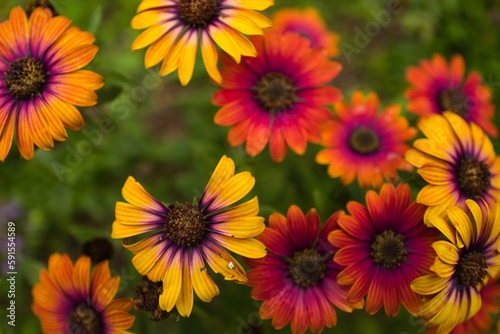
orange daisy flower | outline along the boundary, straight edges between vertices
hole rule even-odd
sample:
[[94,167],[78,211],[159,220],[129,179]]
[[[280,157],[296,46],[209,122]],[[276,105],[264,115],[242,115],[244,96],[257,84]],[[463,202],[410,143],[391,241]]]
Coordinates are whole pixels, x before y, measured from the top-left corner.
[[71,21],[62,16],[52,17],[51,11],[43,8],[36,8],[28,19],[25,11],[20,7],[16,7],[11,10],[9,20],[0,24],[0,88],[0,160],[4,161],[10,150],[15,132],[17,144],[22,157],[28,160],[34,157],[34,145],[44,150],[51,150],[54,145],[54,140],[63,141],[68,137],[65,128],[78,131],[83,125],[83,118],[75,106],[87,107],[97,104],[97,96],[94,91],[103,86],[103,77],[93,72],[80,69],[91,62],[98,50],[97,46],[93,45],[94,39],[91,33],[81,31],[75,27],[70,27]]
[[119,288],[120,278],[115,276],[111,277],[108,261],[103,261],[96,265],[91,273],[91,261],[89,257],[83,256],[78,259],[74,265],[68,255],[55,253],[50,256],[48,263],[48,270],[42,269],[40,273],[40,282],[35,284],[32,290],[33,299],[32,310],[41,322],[42,332],[47,333],[83,333],[104,334],[119,333],[126,334],[128,329],[133,325],[135,317],[128,313],[134,304],[132,298],[117,299],[113,300]]
[[398,170],[411,170],[412,166],[405,161],[404,154],[410,148],[405,142],[413,138],[416,134],[416,129],[410,127],[406,118],[400,116],[400,108],[397,104],[389,106],[379,113],[379,100],[377,94],[371,93],[365,97],[361,91],[355,91],[352,96],[350,105],[343,101],[335,104],[337,118],[324,123],[321,139],[321,143],[325,148],[320,151],[316,157],[316,163],[328,165],[328,174],[333,178],[340,177],[343,184],[351,184],[356,177],[361,187],[370,187],[379,188],[385,180],[392,181],[396,180],[398,176]]
[[272,25],[274,29],[282,33],[289,32],[295,32],[308,39],[311,43],[311,47],[316,48],[321,48],[326,50],[329,56],[334,57],[339,55],[340,51],[338,46],[340,39],[339,35],[328,31],[325,23],[319,13],[314,7],[305,9],[287,8],[277,11],[274,15],[272,21]]
[[413,66],[409,67],[406,73],[407,80],[412,86],[406,91],[405,95],[409,99],[408,110],[418,115],[423,116],[442,113],[444,111],[451,111],[461,116],[468,122],[473,122],[479,125],[485,132],[494,137],[498,136],[498,130],[491,120],[494,114],[494,106],[491,102],[491,92],[489,88],[481,84],[481,75],[476,72],[471,72],[463,82],[465,67],[463,58],[459,55],[455,55],[448,64],[443,56],[437,54],[430,60],[422,60],[419,67]]
[[210,77],[217,83],[221,83],[222,79],[217,66],[217,56],[216,45],[229,54],[238,64],[243,56],[255,57],[257,53],[253,45],[243,34],[250,35],[259,35],[263,33],[262,28],[270,27],[271,23],[269,19],[255,11],[266,9],[274,4],[273,0],[250,1],[244,0],[143,0],[139,6],[136,14],[131,23],[134,29],[147,29],[136,38],[132,45],[132,51],[148,47],[145,57],[145,67],[149,68],[163,61],[160,71],[160,76],[165,76],[173,72],[177,69],[180,82],[184,86],[188,84],[193,73],[198,45],[200,43],[203,62]]

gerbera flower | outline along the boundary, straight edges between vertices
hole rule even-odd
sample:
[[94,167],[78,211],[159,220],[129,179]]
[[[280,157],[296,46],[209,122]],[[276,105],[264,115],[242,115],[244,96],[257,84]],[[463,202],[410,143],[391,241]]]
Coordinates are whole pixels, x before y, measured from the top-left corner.
[[424,219],[426,223],[433,215],[444,215],[446,208],[450,205],[456,205],[466,210],[465,200],[469,198],[475,200],[481,197],[490,205],[500,197],[500,158],[496,157],[492,143],[479,126],[473,123],[467,124],[463,118],[451,112],[444,112],[443,115],[434,115],[419,121],[418,127],[427,138],[417,139],[414,143],[415,149],[409,149],[405,157],[410,163],[419,168],[418,173],[430,184],[421,189],[417,197],[417,202],[428,206]]
[[246,284],[247,278],[243,268],[224,248],[241,255],[252,258],[259,258],[265,256],[266,252],[263,244],[253,238],[264,230],[264,218],[258,216],[259,207],[257,197],[234,207],[230,206],[243,198],[253,188],[255,181],[249,172],[242,172],[235,175],[235,166],[233,160],[223,156],[212,175],[198,204],[163,204],[155,199],[132,177],[128,178],[122,191],[122,195],[128,203],[116,202],[116,220],[112,226],[112,238],[126,238],[149,233],[143,240],[130,244],[125,240],[123,245],[135,255],[131,261],[141,275],[146,275],[153,283],[162,280],[164,289],[159,299],[160,308],[170,313],[175,305],[180,316],[189,316],[193,306],[193,289],[202,301],[208,302],[219,293],[218,288],[209,276],[206,263],[217,273],[221,273],[227,279]]
[[145,67],[149,68],[163,61],[160,71],[160,76],[165,76],[178,69],[179,80],[183,86],[187,85],[191,79],[195,63],[197,49],[199,42],[205,68],[212,79],[218,83],[222,80],[217,65],[217,56],[216,45],[229,54],[236,62],[240,62],[242,56],[256,56],[256,51],[253,45],[243,34],[252,35],[258,35],[263,33],[262,28],[270,27],[271,23],[269,19],[255,11],[266,9],[274,4],[273,0],[248,1],[226,0],[165,0],[159,1],[143,0],[139,6],[136,15],[132,20],[132,29],[147,29],[136,38],[132,45],[132,50],[135,51],[149,46],[145,56]]
[[316,8],[311,7],[306,9],[286,8],[280,10],[274,13],[272,23],[274,29],[283,33],[288,32],[295,32],[311,41],[311,47],[316,48],[322,48],[326,50],[329,56],[334,57],[339,55],[340,51],[338,45],[340,39],[339,35],[328,31],[324,21],[320,15]]
[[389,106],[378,114],[379,102],[378,96],[374,93],[370,93],[365,97],[361,91],[355,91],[352,96],[350,105],[345,102],[339,102],[334,105],[338,117],[324,123],[321,139],[321,143],[325,148],[320,151],[316,157],[316,162],[320,164],[328,164],[328,174],[333,178],[340,177],[343,184],[351,184],[356,177],[360,186],[365,187],[371,186],[377,188],[381,186],[384,180],[393,181],[397,179],[398,170],[411,170],[412,166],[405,161],[404,156],[409,147],[405,142],[413,138],[416,134],[416,129],[410,127],[406,118],[399,116],[400,108],[397,104]]
[[223,106],[217,113],[214,120],[217,125],[232,126],[228,134],[228,140],[232,147],[246,143],[246,152],[251,156],[255,156],[263,150],[269,141],[270,153],[273,160],[279,162],[284,159],[288,146],[298,154],[303,154],[307,146],[307,141],[318,142],[320,138],[320,123],[331,117],[331,113],[324,105],[341,99],[342,93],[336,88],[327,85],[341,70],[340,63],[328,61],[327,54],[310,48],[308,40],[295,33],[282,34],[273,30],[266,30],[263,36],[250,37],[258,52],[257,58],[243,57],[243,61],[238,65],[228,57],[222,57],[223,66],[221,73],[223,78],[222,89],[214,94],[212,101],[215,105]]
[[405,95],[409,99],[408,110],[418,115],[423,116],[442,113],[444,111],[451,111],[463,117],[468,123],[473,122],[479,125],[485,132],[494,137],[498,136],[498,130],[492,122],[492,118],[494,114],[494,106],[491,102],[491,90],[486,86],[481,84],[482,79],[479,73],[471,71],[463,83],[464,71],[464,59],[459,55],[455,55],[448,65],[443,55],[435,54],[431,60],[421,60],[420,67],[410,66],[406,73],[407,80],[412,86],[406,90]]
[[83,256],[78,259],[74,265],[68,255],[55,253],[50,256],[48,263],[48,270],[42,269],[40,273],[40,282],[35,284],[32,291],[33,297],[32,309],[41,321],[41,325],[43,333],[93,333],[97,334],[128,333],[127,329],[133,326],[135,317],[129,314],[133,304],[132,298],[117,299],[113,300],[120,284],[120,277],[111,276],[108,261],[103,261],[96,265],[91,273],[91,261],[89,257]]
[[20,7],[14,7],[10,13],[10,19],[0,24],[0,88],[0,160],[4,161],[11,147],[15,128],[17,144],[22,157],[28,160],[34,157],[34,144],[44,150],[51,150],[54,145],[54,140],[63,141],[68,137],[65,128],[78,131],[83,125],[83,118],[75,106],[94,106],[97,102],[97,96],[94,91],[103,86],[102,76],[90,71],[80,70],[93,59],[98,49],[93,43],[95,38],[89,33],[70,26],[71,21],[62,16],[52,17],[49,9],[36,8],[28,19],[24,10]]
[[283,329],[290,321],[292,333],[304,333],[309,327],[314,333],[322,332],[325,326],[329,328],[336,325],[336,314],[334,306],[349,313],[355,308],[362,308],[363,302],[351,303],[347,302],[347,288],[336,283],[336,276],[342,268],[331,260],[335,250],[327,241],[328,233],[337,226],[337,221],[340,211],[333,214],[322,228],[319,216],[315,209],[311,209],[305,216],[298,206],[293,205],[288,209],[287,217],[277,213],[271,214],[269,218],[269,227],[258,237],[266,246],[268,253],[265,258],[256,260],[245,260],[253,268],[248,271],[248,284],[253,288],[251,295],[253,299],[264,301],[260,309],[260,314],[263,319],[272,319],[272,326],[277,329]]
[[432,245],[437,254],[431,269],[435,273],[418,278],[411,283],[411,288],[417,293],[431,298],[415,315],[425,320],[428,327],[438,326],[437,333],[449,333],[456,325],[460,324],[476,315],[481,308],[482,300],[480,291],[490,279],[496,276],[500,267],[500,257],[498,251],[500,244],[500,217],[497,203],[490,207],[487,203],[478,204],[470,199],[465,202],[471,214],[470,216],[458,206],[449,206],[446,211],[449,222],[442,217],[435,216],[430,219],[430,224],[438,229],[449,241],[442,240],[436,242]]
[[341,215],[338,220],[340,228],[330,233],[328,240],[338,249],[333,260],[344,267],[337,277],[338,284],[351,285],[348,295],[348,300],[354,302],[361,300],[366,296],[366,312],[371,315],[376,314],[383,305],[386,314],[392,317],[398,314],[401,302],[409,312],[416,312],[421,305],[420,297],[410,289],[410,281],[428,272],[435,254],[431,246],[437,239],[436,231],[428,227],[421,221],[426,207],[411,201],[410,187],[403,183],[395,187],[391,184],[383,184],[379,194],[371,190],[366,193],[366,207],[355,201],[348,202],[347,207],[351,215]]

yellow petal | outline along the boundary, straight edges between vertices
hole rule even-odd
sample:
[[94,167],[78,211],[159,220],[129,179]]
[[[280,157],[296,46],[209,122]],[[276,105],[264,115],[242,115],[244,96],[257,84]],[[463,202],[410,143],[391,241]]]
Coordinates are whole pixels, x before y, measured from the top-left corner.
[[211,222],[222,222],[229,221],[233,219],[245,217],[251,217],[256,216],[259,212],[259,207],[257,195],[250,200],[233,207],[226,211],[217,214],[211,217]]
[[218,57],[217,51],[210,37],[206,31],[203,30],[201,40],[201,49],[203,62],[207,72],[212,79],[218,84],[222,83],[222,77],[217,67],[217,63]]
[[208,274],[208,269],[205,264],[198,250],[194,249],[192,254],[191,273],[193,284],[194,289],[197,295],[202,301],[206,302],[210,302],[215,296],[219,294],[219,290],[217,286],[213,281]]
[[226,236],[237,238],[249,238],[254,237],[260,234],[265,228],[264,221],[264,217],[245,217],[235,218],[229,221],[219,223],[211,224],[206,228],[217,232]]
[[447,185],[454,181],[454,176],[448,169],[449,167],[445,164],[438,164],[430,162],[432,163],[427,163],[418,169],[418,173],[429,183],[435,185]]
[[412,290],[418,294],[423,295],[430,295],[435,294],[439,292],[444,289],[444,288],[448,283],[448,279],[442,278],[434,274],[431,274],[417,278],[411,282],[410,286]]
[[429,268],[433,271],[440,277],[444,278],[448,278],[454,274],[455,272],[455,267],[456,266],[445,263],[438,258],[436,258],[434,264]]
[[177,69],[179,65],[180,59],[181,54],[189,36],[188,34],[184,33],[175,43],[166,56],[164,60],[160,69],[160,76],[165,76],[171,73]]
[[184,259],[182,267],[182,277],[181,290],[178,299],[176,303],[176,308],[179,313],[179,315],[185,317],[189,317],[191,313],[193,306],[193,286],[191,278],[191,272],[189,266],[187,252],[185,252],[183,258]]
[[240,15],[238,11],[228,11],[228,13],[219,19],[228,26],[233,28],[239,31],[244,34],[249,35],[262,35],[263,31],[256,23],[246,16]]
[[171,30],[164,35],[158,40],[154,42],[147,50],[144,58],[145,68],[149,68],[154,66],[163,60],[170,51],[179,34],[183,31],[181,25]]
[[215,24],[211,24],[208,31],[211,37],[217,45],[219,45],[223,51],[224,51],[234,59],[236,63],[240,63],[241,59],[241,52],[239,47],[228,32],[229,28],[228,30],[224,25],[222,28]]
[[196,54],[198,43],[198,34],[193,32],[192,31],[187,39],[182,50],[179,62],[178,75],[180,82],[182,86],[186,86],[189,82],[191,80],[195,64],[196,58]]
[[266,252],[265,245],[256,239],[252,238],[240,239],[218,234],[211,234],[211,237],[220,245],[239,255],[250,258],[261,258],[265,256]]
[[134,41],[131,46],[131,50],[134,51],[141,49],[153,43],[158,40],[166,33],[169,28],[162,24],[156,24],[141,33]]
[[219,193],[222,186],[224,184],[234,175],[235,167],[233,160],[224,155],[220,160],[215,169],[209,181],[208,182],[201,199],[200,200],[200,205],[204,206],[214,198]]
[[129,176],[126,181],[125,185],[122,189],[122,195],[127,202],[138,207],[144,208],[161,213],[166,212],[166,208],[147,192],[133,177]]
[[159,298],[159,305],[161,309],[170,312],[175,305],[179,296],[181,290],[182,278],[182,251],[178,250],[177,251],[169,263],[166,273],[163,279],[163,291]]
[[441,260],[448,264],[457,264],[459,260],[459,252],[457,247],[449,242],[442,240],[433,243],[432,246]]
[[248,194],[255,184],[255,180],[253,176],[248,172],[242,172],[235,175],[223,184],[220,191],[208,206],[206,211],[211,212],[230,205],[238,201]]
[[442,217],[438,216],[434,216],[429,220],[429,224],[432,226],[436,227],[440,232],[444,234],[446,238],[452,242],[452,244],[456,245],[456,237],[455,232],[457,231],[453,228],[452,224],[447,221]]
[[247,283],[247,278],[245,272],[243,268],[228,252],[216,245],[212,243],[207,242],[202,248],[203,256],[206,261],[215,273],[220,273],[224,276],[225,280],[235,280],[240,283]]
[[469,248],[470,244],[476,240],[473,230],[472,223],[467,215],[464,211],[459,208],[455,206],[450,206],[447,210],[448,216],[451,222],[454,226],[461,237],[466,247]]

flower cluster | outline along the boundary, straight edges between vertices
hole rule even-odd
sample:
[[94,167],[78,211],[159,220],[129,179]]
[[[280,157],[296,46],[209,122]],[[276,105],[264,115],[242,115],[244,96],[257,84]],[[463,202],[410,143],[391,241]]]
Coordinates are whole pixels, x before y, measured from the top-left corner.
[[[127,177],[121,192],[124,200],[116,202],[110,237],[121,241],[142,285],[135,289],[137,298],[113,298],[131,291],[119,291],[120,277],[111,274],[110,261],[114,249],[106,237],[85,241],[82,255],[74,263],[68,254],[53,253],[32,289],[32,312],[39,318],[43,333],[127,333],[135,324],[131,310],[151,312],[149,320],[166,320],[172,312],[186,318],[196,311],[196,301],[211,302],[220,292],[213,275],[251,287],[250,297],[259,302],[259,316],[277,330],[290,326],[292,333],[319,332],[337,325],[337,313],[363,309],[370,316],[382,310],[387,317],[397,317],[403,307],[433,333],[482,333],[492,328],[491,314],[500,314],[500,161],[490,137],[497,137],[491,91],[474,70],[465,76],[465,60],[457,54],[448,61],[440,54],[407,69],[406,106],[370,91],[338,89],[342,65],[332,58],[339,56],[339,35],[328,30],[328,24],[315,8],[277,10],[271,19],[261,13],[274,5],[274,0],[142,0],[131,22],[132,29],[142,30],[131,44],[132,51],[145,49],[144,68],[158,67],[160,77],[177,71],[182,87],[197,79],[196,62],[199,46],[204,67],[216,89],[210,100],[215,107],[214,124],[228,127],[227,140],[231,147],[243,145],[246,157],[255,158],[268,147],[271,163],[284,163],[288,149],[319,170],[332,188],[355,189],[359,201],[348,198],[342,203],[329,203],[305,212],[296,204],[286,203],[287,213],[271,212],[267,220],[261,216],[258,197],[249,195],[256,183],[255,173],[237,170],[234,160],[223,154],[203,190],[192,202],[170,199],[164,203],[153,196],[153,184],[139,173]],[[99,100],[95,91],[104,86],[104,77],[86,68],[99,51],[93,35],[75,26],[48,1],[33,1],[26,10],[19,6],[11,9],[9,18],[0,24],[0,161],[6,161],[14,141],[23,159],[33,160],[36,148],[47,151],[68,138],[67,130],[81,130],[85,119],[77,108],[95,106]],[[328,211],[329,217],[323,224],[318,211]],[[305,152],[314,149],[312,158]]]

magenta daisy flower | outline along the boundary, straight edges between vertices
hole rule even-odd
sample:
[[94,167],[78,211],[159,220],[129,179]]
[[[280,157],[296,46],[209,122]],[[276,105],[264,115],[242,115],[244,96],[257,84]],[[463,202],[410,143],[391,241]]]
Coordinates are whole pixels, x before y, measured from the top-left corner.
[[320,218],[316,210],[311,209],[305,216],[298,206],[292,205],[289,209],[286,217],[276,212],[269,217],[269,227],[258,237],[265,245],[268,250],[267,256],[262,259],[245,260],[252,268],[248,273],[248,283],[253,289],[251,293],[252,298],[264,301],[260,309],[260,314],[263,319],[272,319],[273,328],[279,329],[284,328],[290,321],[292,333],[304,333],[308,328],[314,332],[322,332],[325,326],[329,328],[336,324],[336,314],[334,306],[349,313],[355,308],[362,308],[363,302],[351,303],[347,302],[347,288],[339,285],[336,281],[336,276],[342,268],[331,260],[335,249],[327,241],[328,233],[337,227],[337,221],[340,211],[332,215],[321,228]]
[[431,245],[437,238],[436,230],[427,227],[423,222],[425,206],[411,201],[410,187],[406,184],[399,184],[396,188],[391,184],[383,184],[379,194],[369,190],[366,195],[366,207],[359,203],[352,201],[346,205],[351,215],[343,215],[337,220],[340,228],[330,233],[328,240],[336,247],[341,248],[335,253],[334,261],[345,267],[337,277],[338,284],[351,285],[348,296],[349,301],[356,302],[366,296],[366,312],[371,315],[377,313],[383,305],[387,316],[397,316],[401,302],[409,312],[416,312],[422,305],[420,297],[410,289],[410,281],[428,272],[435,256]]
[[246,152],[251,156],[256,156],[265,148],[268,142],[272,159],[280,163],[285,157],[288,145],[296,154],[304,154],[308,141],[317,143],[320,139],[320,124],[331,117],[331,113],[325,105],[341,100],[342,94],[337,88],[327,85],[341,71],[341,64],[328,60],[327,53],[310,48],[309,41],[295,33],[282,34],[273,30],[266,30],[263,36],[250,36],[257,50],[257,58],[243,57],[239,65],[228,57],[221,56],[223,64],[221,71],[223,81],[221,85],[222,89],[213,95],[212,102],[218,106],[223,106],[217,113],[214,120],[217,125],[231,126],[228,135],[228,141],[233,147],[246,143]]
[[316,162],[328,165],[328,174],[333,178],[340,177],[343,184],[349,184],[357,178],[359,185],[363,187],[371,187],[379,188],[385,180],[394,182],[398,176],[398,170],[413,170],[412,166],[405,161],[404,154],[410,147],[405,143],[416,135],[416,129],[410,127],[406,118],[400,116],[400,107],[396,105],[391,105],[379,112],[379,100],[377,94],[371,93],[366,96],[360,91],[355,91],[352,96],[350,105],[343,101],[336,103],[335,108],[337,117],[324,123],[321,140],[321,145],[325,147],[316,155]]

